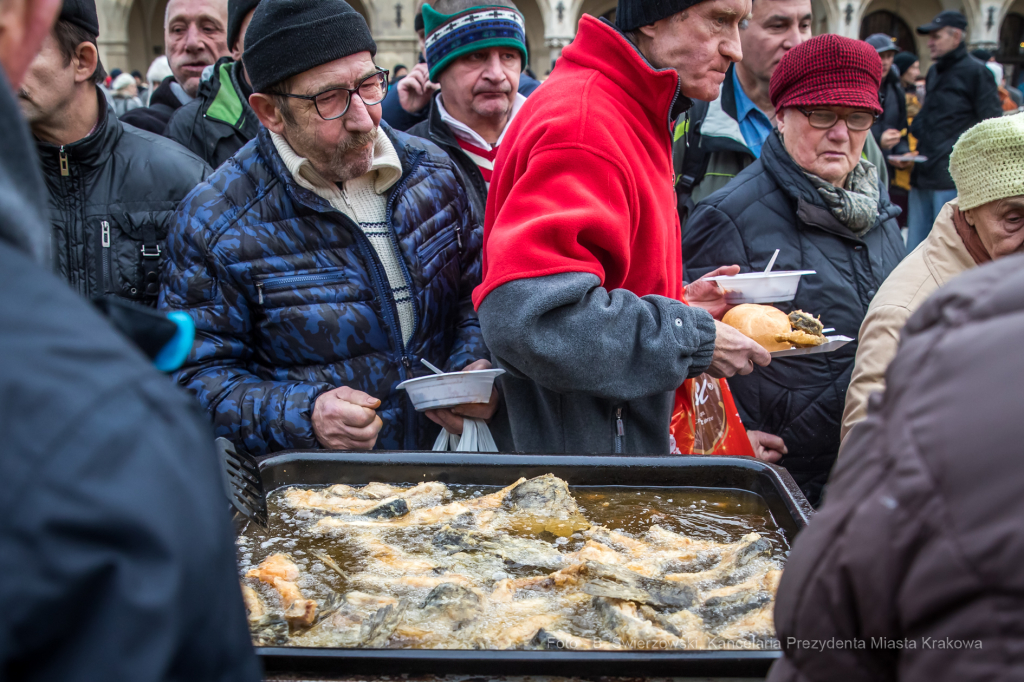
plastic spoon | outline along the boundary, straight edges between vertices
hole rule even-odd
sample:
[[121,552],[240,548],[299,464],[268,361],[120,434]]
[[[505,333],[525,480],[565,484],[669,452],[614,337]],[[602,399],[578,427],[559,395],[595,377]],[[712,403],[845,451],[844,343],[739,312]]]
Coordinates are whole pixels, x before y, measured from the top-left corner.
[[444,372],[428,361],[424,359],[421,359],[421,364],[422,364],[436,374],[441,375],[446,374]]
[[774,254],[768,264],[764,272],[764,274],[770,273],[773,267],[780,252],[780,249],[776,249]]

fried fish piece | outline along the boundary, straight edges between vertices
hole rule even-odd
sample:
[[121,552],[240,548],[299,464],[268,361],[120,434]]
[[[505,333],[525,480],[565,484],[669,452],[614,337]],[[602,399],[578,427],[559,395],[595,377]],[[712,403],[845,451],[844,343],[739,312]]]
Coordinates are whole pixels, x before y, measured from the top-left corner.
[[300,574],[299,568],[288,555],[277,553],[268,557],[257,567],[248,571],[245,577],[258,579],[274,588],[281,596],[285,618],[291,627],[307,627],[313,624],[318,602],[304,598],[296,582]]
[[482,599],[480,594],[473,590],[464,586],[449,582],[438,584],[427,596],[420,608],[432,617],[444,617],[452,622],[453,629],[460,629],[480,615],[482,611]]
[[823,332],[823,326],[820,320],[801,310],[797,310],[789,313],[788,317],[792,328],[797,331],[802,331],[813,336],[821,336]]
[[604,565],[591,561],[585,563],[587,580],[582,590],[591,595],[625,600],[662,607],[668,607],[678,609],[689,607],[695,600],[695,590],[689,586],[646,577],[623,568]]
[[788,343],[800,348],[813,347],[821,345],[827,340],[824,336],[820,335],[815,336],[799,330],[795,330],[786,333],[774,334],[774,341]]
[[379,609],[369,616],[361,625],[361,645],[368,648],[383,648],[404,617],[409,604],[403,600],[397,604],[389,604]]

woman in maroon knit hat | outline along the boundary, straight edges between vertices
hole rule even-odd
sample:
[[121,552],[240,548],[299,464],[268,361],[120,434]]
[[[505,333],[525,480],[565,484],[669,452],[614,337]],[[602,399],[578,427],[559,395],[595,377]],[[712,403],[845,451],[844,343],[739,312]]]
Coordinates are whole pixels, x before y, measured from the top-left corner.
[[[815,270],[817,274],[803,278],[795,300],[776,306],[787,312],[800,309],[817,316],[838,334],[856,338],[868,306],[878,288],[906,252],[895,219],[900,210],[892,205],[873,165],[863,157],[864,144],[881,109],[878,98],[881,63],[876,51],[865,43],[833,35],[818,35],[787,52],[771,79],[770,95],[777,112],[777,130],[765,143],[761,158],[697,206],[682,238],[688,282],[719,266],[739,263],[743,272],[763,270],[777,248],[781,249],[775,270]],[[729,381],[746,428],[780,435],[787,451],[779,463],[788,468],[812,502],[816,504],[838,453],[841,419],[856,352],[855,342],[833,353],[778,359],[751,374]]]

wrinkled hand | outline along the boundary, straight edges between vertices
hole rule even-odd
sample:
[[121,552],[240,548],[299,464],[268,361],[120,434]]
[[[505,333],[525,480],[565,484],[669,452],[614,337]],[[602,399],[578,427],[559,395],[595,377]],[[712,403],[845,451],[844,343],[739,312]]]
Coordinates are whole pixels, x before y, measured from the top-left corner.
[[743,375],[749,374],[754,370],[754,365],[767,366],[771,359],[770,354],[760,345],[737,330],[721,322],[716,321],[716,339],[713,359],[707,373],[716,378],[727,378],[738,374]]
[[894,129],[887,129],[882,133],[879,145],[883,150],[890,150],[898,144],[902,136],[899,130],[892,128]]
[[[464,418],[478,419],[488,422],[492,419],[497,410],[499,403],[499,395],[496,388],[492,388],[491,398],[488,403],[470,403],[456,406],[452,408],[429,410],[424,413],[430,420],[441,426],[450,433],[461,435],[464,427]],[[487,359],[476,361],[465,367],[462,371],[471,371],[492,369],[492,365]]]
[[361,391],[344,386],[320,395],[315,402],[312,418],[312,424],[315,436],[323,447],[333,450],[371,450],[375,445],[379,431],[382,427],[382,421],[375,411],[382,404],[379,400]]
[[418,113],[429,105],[434,94],[440,89],[439,85],[430,81],[428,66],[422,63],[416,65],[398,85],[399,100],[402,107],[407,113]]
[[771,463],[779,462],[784,455],[788,453],[785,443],[780,437],[765,432],[757,431],[748,431],[747,434],[757,459]]
[[709,281],[709,277],[737,275],[740,271],[739,265],[721,267],[709,273],[687,286],[685,290],[686,301],[691,305],[699,307],[710,313],[716,320],[720,320],[724,314],[733,307],[726,303],[724,290],[717,282]]

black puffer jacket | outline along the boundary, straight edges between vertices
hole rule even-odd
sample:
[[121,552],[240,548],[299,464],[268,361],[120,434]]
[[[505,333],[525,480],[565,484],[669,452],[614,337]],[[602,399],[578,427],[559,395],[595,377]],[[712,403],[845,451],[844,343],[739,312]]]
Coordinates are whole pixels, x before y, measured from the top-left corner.
[[0,68],[0,292],[0,527],[0,679],[73,682],[99,680],[107,682],[193,680],[247,682],[262,679],[251,645],[238,583],[232,533],[211,433],[192,401],[156,370],[87,303],[28,256],[40,254],[38,237],[50,232],[43,220],[45,198],[28,131],[22,122],[9,84]]
[[940,58],[929,70],[926,82],[927,95],[920,112],[915,118],[910,131],[918,140],[918,153],[928,157],[928,161],[915,165],[911,181],[912,187],[931,190],[947,190],[956,189],[948,170],[950,153],[954,144],[964,132],[983,120],[1001,116],[1002,109],[994,77],[983,63],[969,55],[965,44],[961,44],[957,49]]
[[437,95],[433,100],[429,108],[429,114],[426,120],[408,129],[408,134],[427,139],[436,144],[446,153],[453,162],[457,177],[469,199],[474,221],[477,225],[483,225],[484,221],[488,191],[484,178],[474,161],[463,151],[451,129],[442,119]]
[[[900,212],[882,191],[877,224],[860,239],[832,215],[809,180],[786,152],[778,135],[772,134],[764,146],[761,158],[742,171],[729,185],[698,204],[682,238],[687,280],[692,280],[721,265],[739,264],[744,272],[764,270],[776,249],[781,249],[774,270],[815,270],[817,275],[803,277],[795,301],[776,305],[787,313],[798,308],[821,317],[826,327],[834,327],[837,334],[855,338],[876,290],[903,257],[905,249],[895,218]],[[768,368],[757,368],[753,374],[728,380],[746,427],[782,436],[789,450],[783,461],[812,502],[816,501],[836,457],[840,442],[840,424],[857,348],[856,342],[830,353],[774,360]]]
[[216,169],[257,134],[260,126],[258,119],[248,103],[248,95],[252,91],[245,82],[240,62],[233,62],[229,56],[217,61],[209,78],[201,83],[196,99],[176,110],[171,117],[163,134],[187,148]]
[[210,168],[200,159],[172,141],[124,124],[107,108],[101,92],[97,89],[102,113],[99,126],[91,135],[73,144],[60,147],[37,140],[37,146],[49,195],[50,218],[53,226],[53,259],[55,270],[81,294],[89,297],[112,294],[154,306],[158,292],[158,277],[165,241],[174,210],[183,198],[210,173]]
[[[901,84],[900,79],[895,70],[891,69],[883,80],[879,93],[880,102],[883,108],[883,112],[871,129],[876,142],[881,146],[881,136],[887,130],[892,129],[903,131],[908,128],[905,92]],[[904,136],[895,147],[889,150],[883,150],[883,156],[906,154],[910,151],[908,139]],[[890,170],[890,178],[894,174]]]

